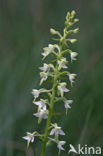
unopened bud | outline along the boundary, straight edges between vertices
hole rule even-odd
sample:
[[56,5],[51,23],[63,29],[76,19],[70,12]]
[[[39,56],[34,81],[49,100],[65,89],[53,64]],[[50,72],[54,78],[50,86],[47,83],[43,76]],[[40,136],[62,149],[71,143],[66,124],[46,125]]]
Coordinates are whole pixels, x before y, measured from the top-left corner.
[[78,40],[76,39],[70,39],[71,44],[72,43],[74,43]]
[[74,17],[76,13],[74,10],[71,12],[71,16]]
[[51,35],[52,34],[53,35],[57,34],[57,30],[56,32],[52,27],[50,30]]
[[74,23],[78,22],[80,20],[76,18],[75,20],[74,18]]
[[69,22],[69,26],[72,26],[74,24],[71,22]]
[[79,29],[80,28],[77,28],[73,30],[73,33],[78,33]]

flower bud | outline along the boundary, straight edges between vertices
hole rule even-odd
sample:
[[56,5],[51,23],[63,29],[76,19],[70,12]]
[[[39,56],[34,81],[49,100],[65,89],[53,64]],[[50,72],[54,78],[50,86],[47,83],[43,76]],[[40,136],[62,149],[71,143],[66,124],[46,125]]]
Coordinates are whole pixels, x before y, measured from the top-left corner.
[[52,27],[50,30],[51,35],[52,34],[53,35],[57,34],[57,30],[56,32]]
[[74,43],[78,40],[76,39],[70,39],[71,44],[72,43]]
[[74,23],[78,22],[80,20],[76,18],[75,20],[74,18]]
[[80,28],[77,28],[73,30],[73,33],[76,33],[74,34],[78,33],[79,29]]
[[71,13],[72,18],[75,16],[76,12],[73,10]]
[[68,23],[70,27],[71,26],[74,24],[71,22]]
[[76,56],[79,54],[76,52],[72,52],[70,54],[71,56],[71,60],[76,60]]

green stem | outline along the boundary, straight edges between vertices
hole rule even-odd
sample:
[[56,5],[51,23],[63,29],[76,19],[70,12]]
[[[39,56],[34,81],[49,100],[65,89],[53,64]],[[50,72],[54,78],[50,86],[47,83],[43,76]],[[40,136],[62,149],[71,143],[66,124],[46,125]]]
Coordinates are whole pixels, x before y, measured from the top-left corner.
[[43,144],[42,145],[41,156],[45,156],[46,146],[47,141],[49,134],[49,129],[51,121],[52,113],[53,108],[54,104],[55,92],[56,83],[57,79],[57,75],[54,79],[53,87],[52,90],[52,94],[50,102],[50,105],[48,117],[46,124],[45,132]]
[[[52,95],[50,100],[50,104],[48,118],[47,119],[45,131],[44,138],[42,145],[41,156],[45,156],[46,147],[47,141],[49,134],[49,129],[51,121],[53,108],[55,101],[54,102],[55,98],[54,100],[55,96],[55,89],[57,84],[58,74],[58,66],[56,63],[56,70],[54,72],[55,77],[54,78],[53,86],[52,91]],[[60,49],[61,52],[62,50],[62,45],[59,45]]]

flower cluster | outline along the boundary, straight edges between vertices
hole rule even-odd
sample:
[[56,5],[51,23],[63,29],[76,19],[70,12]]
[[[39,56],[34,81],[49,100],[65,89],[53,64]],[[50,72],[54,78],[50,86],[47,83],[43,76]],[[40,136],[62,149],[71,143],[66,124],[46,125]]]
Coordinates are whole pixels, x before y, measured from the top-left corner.
[[[27,132],[27,136],[23,137],[23,139],[27,140],[28,144],[28,147],[30,142],[33,143],[35,137],[38,137],[43,141],[41,153],[41,156],[44,156],[45,154],[46,145],[52,142],[56,143],[57,147],[59,150],[59,155],[61,150],[65,150],[63,146],[66,142],[64,141],[59,140],[59,136],[64,135],[66,135],[65,134],[61,127],[56,123],[52,123],[53,109],[56,103],[60,102],[63,103],[64,107],[66,110],[66,116],[69,108],[70,110],[73,100],[67,99],[66,96],[70,90],[68,87],[69,81],[72,87],[75,80],[76,74],[72,73],[68,71],[68,64],[70,67],[71,62],[75,61],[78,54],[70,49],[70,44],[74,44],[77,40],[73,38],[71,38],[72,35],[78,33],[79,28],[73,29],[70,28],[73,26],[77,21],[78,23],[78,19],[75,18],[75,10],[70,13],[68,11],[66,18],[64,31],[63,29],[63,35],[59,32],[53,29],[54,28],[50,29],[50,33],[53,35],[57,35],[52,39],[58,43],[54,44],[49,44],[47,47],[43,48],[42,56],[44,61],[49,55],[53,55],[54,60],[50,61],[53,62],[48,64],[43,62],[43,66],[39,68],[41,70],[40,75],[41,80],[40,81],[40,85],[43,85],[43,83],[48,82],[48,78],[50,79],[49,84],[51,81],[52,87],[50,88],[42,88],[38,90],[33,88],[32,93],[34,97],[33,104],[36,106],[37,110],[33,115],[38,118],[38,122],[40,125],[40,123],[44,118],[46,121],[46,126],[44,134],[40,134],[36,131],[32,133]],[[66,57],[67,54],[69,54],[70,60],[67,60]],[[63,77],[67,77],[67,81],[63,81]],[[43,98],[43,95],[45,95],[45,98]],[[68,35],[69,36],[71,37],[69,39]]]

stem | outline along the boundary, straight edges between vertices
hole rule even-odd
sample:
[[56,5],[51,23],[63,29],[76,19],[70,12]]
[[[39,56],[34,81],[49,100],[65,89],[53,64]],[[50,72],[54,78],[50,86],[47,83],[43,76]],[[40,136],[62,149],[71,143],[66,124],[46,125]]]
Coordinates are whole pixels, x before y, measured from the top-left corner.
[[43,144],[42,145],[41,156],[45,156],[46,146],[47,141],[49,134],[49,127],[51,122],[52,112],[54,104],[55,92],[56,83],[57,79],[57,75],[54,79],[53,87],[52,90],[52,94],[50,102],[50,105],[48,117],[46,124],[45,132]]
[[[46,146],[47,141],[49,134],[49,129],[51,121],[52,116],[52,112],[55,101],[54,102],[55,94],[55,88],[57,84],[58,74],[58,66],[56,63],[56,70],[54,72],[55,75],[53,85],[52,91],[52,95],[50,101],[49,113],[48,116],[45,129],[44,139],[42,145],[41,156],[45,156]],[[59,44],[60,50],[61,52],[62,50],[62,45]]]

